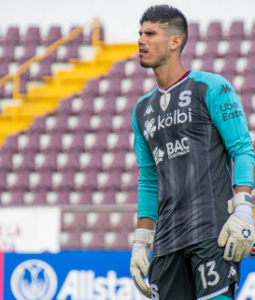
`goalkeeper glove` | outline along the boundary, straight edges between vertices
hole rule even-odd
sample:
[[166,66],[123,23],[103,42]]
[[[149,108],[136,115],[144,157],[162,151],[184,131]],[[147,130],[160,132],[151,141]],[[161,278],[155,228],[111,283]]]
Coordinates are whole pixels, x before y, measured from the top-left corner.
[[155,231],[151,230],[143,229],[136,229],[134,236],[134,239],[132,255],[130,268],[130,272],[133,279],[134,283],[138,290],[148,298],[151,298],[151,293],[150,289],[144,281],[144,277],[148,275],[148,272],[150,264],[150,255],[149,251],[150,245],[154,239]]
[[255,232],[254,221],[252,215],[252,204],[251,195],[244,192],[240,192],[235,195],[232,199],[228,201],[228,211],[231,215],[226,222],[223,227],[219,235],[218,239],[218,243],[219,247],[225,247],[224,256],[224,260],[229,261],[233,260],[238,263],[241,259],[245,259],[248,253],[250,257],[255,257],[254,253],[255,245]]

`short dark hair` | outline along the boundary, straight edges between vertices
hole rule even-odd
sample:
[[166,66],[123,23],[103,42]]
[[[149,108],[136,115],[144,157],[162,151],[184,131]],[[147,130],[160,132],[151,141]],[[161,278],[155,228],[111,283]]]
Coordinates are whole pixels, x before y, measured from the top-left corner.
[[163,23],[168,23],[169,27],[170,28],[174,28],[176,29],[180,32],[181,38],[182,36],[181,53],[184,48],[188,38],[188,25],[187,20],[183,13],[177,9],[171,6],[167,5],[156,5],[150,7],[145,11],[140,20],[140,24],[142,27],[143,22],[149,21],[149,22],[162,24]]

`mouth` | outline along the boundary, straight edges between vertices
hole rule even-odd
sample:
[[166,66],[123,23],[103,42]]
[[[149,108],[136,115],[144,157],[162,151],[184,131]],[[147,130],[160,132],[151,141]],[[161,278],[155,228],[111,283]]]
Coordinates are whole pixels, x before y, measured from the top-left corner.
[[148,53],[148,51],[144,49],[140,48],[139,51],[139,55],[142,55]]

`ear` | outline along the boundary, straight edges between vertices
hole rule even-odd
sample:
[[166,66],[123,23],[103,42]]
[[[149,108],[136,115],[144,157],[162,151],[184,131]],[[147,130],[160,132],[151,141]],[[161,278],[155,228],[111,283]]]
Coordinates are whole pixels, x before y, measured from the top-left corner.
[[179,48],[180,48],[182,41],[182,37],[179,35],[173,35],[175,36],[171,36],[170,39],[170,50],[174,51],[178,49]]

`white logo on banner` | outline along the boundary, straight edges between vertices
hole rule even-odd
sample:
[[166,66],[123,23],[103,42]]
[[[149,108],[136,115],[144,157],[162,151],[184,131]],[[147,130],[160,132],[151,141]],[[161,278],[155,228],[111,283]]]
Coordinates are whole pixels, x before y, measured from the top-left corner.
[[27,260],[16,267],[12,274],[11,279],[11,289],[13,294],[17,300],[49,300],[53,298],[56,292],[58,283],[56,274],[52,267],[43,261],[37,260]]
[[144,131],[144,135],[147,140],[149,139],[149,136],[153,137],[154,133],[156,130],[156,126],[154,125],[155,121],[155,120],[153,117],[149,122],[148,119],[145,123],[145,127],[146,129]]
[[165,153],[165,152],[161,150],[157,147],[153,150],[154,159],[156,164],[156,165],[160,163],[159,162],[163,161],[163,157]]
[[160,105],[162,110],[165,111],[167,108],[170,102],[171,96],[171,94],[165,94],[161,96],[160,101]]

